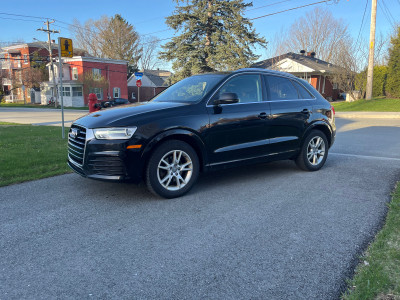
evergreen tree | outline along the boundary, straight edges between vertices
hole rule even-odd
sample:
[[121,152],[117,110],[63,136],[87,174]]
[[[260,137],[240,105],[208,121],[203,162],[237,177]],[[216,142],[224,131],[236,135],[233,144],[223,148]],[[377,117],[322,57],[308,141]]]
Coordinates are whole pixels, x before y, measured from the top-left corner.
[[389,50],[388,73],[387,77],[386,92],[388,96],[393,97],[400,98],[400,40],[400,25],[397,29],[397,33],[392,37],[391,42],[391,46]]
[[[173,61],[173,68],[175,73],[171,81],[176,81],[194,74],[207,72],[231,70],[250,66],[258,57],[251,49],[256,45],[266,47],[267,43],[264,38],[259,37],[252,27],[252,23],[243,16],[244,11],[251,3],[243,3],[243,0],[175,0],[177,6],[173,15],[166,18],[166,24],[181,35],[175,37],[163,47],[164,51],[160,52],[160,58],[169,61]],[[186,2],[186,5],[180,6],[180,2]]]

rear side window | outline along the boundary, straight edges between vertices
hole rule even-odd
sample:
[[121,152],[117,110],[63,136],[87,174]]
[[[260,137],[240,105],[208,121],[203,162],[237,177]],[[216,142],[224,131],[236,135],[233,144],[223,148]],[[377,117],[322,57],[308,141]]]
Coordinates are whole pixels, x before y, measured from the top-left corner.
[[312,99],[315,97],[309,93],[302,85],[295,81],[292,81],[295,86],[297,89],[301,98],[304,99]]
[[299,95],[297,90],[290,80],[282,77],[274,76],[266,76],[268,81],[269,89],[270,100],[288,100],[299,99]]

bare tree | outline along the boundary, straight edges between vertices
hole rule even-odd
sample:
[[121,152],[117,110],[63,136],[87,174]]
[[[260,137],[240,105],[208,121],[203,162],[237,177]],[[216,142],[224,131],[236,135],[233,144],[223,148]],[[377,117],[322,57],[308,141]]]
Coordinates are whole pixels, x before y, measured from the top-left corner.
[[145,38],[141,38],[142,52],[141,56],[139,60],[139,67],[144,70],[147,69],[154,69],[157,65],[159,63],[157,59],[158,54],[157,47],[158,49],[160,43],[158,38],[153,36],[152,36]]
[[351,42],[351,38],[348,32],[347,25],[341,20],[335,19],[330,11],[326,9],[318,7],[307,13],[305,17],[301,17],[294,22],[286,33],[281,33],[280,38],[276,43],[276,49],[281,53],[277,53],[277,55],[287,52],[298,52],[301,50],[312,51],[316,53],[317,57],[323,60],[334,63],[340,55],[341,49],[343,47],[347,47]]
[[70,30],[73,34],[75,46],[76,48],[80,48],[86,51],[91,55],[102,58],[104,57],[102,49],[103,44],[99,36],[101,31],[106,27],[109,22],[109,18],[107,16],[102,16],[99,20],[88,19],[83,26],[77,19],[74,20],[72,25],[70,26]]
[[103,76],[99,76],[95,77],[93,73],[89,71],[85,71],[83,75],[83,79],[82,81],[83,85],[84,93],[85,94],[93,93],[95,89],[107,90],[109,87],[109,81]]
[[86,21],[84,25],[81,25],[79,21],[74,20],[74,24],[70,26],[70,29],[73,33],[76,47],[83,49],[95,57],[127,60],[129,65],[137,66],[138,61],[140,57],[141,51],[139,44],[139,36],[132,25],[127,22],[127,21],[118,14],[111,18],[104,16],[97,20],[90,19]]

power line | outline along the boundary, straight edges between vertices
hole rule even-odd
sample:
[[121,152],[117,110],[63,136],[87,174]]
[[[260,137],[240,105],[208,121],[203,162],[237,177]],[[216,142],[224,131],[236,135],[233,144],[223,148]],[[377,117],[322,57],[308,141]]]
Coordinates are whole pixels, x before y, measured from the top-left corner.
[[31,20],[23,19],[15,18],[1,17],[0,15],[0,19],[6,19],[11,20],[22,21],[33,22],[37,22],[42,23],[42,21],[35,20]]
[[1,15],[7,15],[11,16],[26,17],[30,18],[45,19],[52,19],[50,18],[44,17],[32,16],[26,15],[16,14],[8,13],[0,12]]
[[253,18],[248,19],[250,20],[254,20],[270,16],[278,14],[289,11],[299,9],[305,7],[311,6],[314,5],[331,1],[332,0],[325,0],[323,1],[315,2],[313,3],[301,6],[288,9],[281,11],[277,11],[279,12],[272,13],[265,15]]
[[273,3],[266,5],[261,6],[248,9],[245,10],[247,11],[257,10],[259,9],[271,6],[282,3],[290,1],[293,1],[291,0],[284,0],[282,1],[281,1]]
[[[356,40],[356,44],[358,43],[361,33],[363,27],[364,21],[365,16],[368,5],[368,0],[366,0],[366,3],[363,15],[361,24],[359,32]],[[360,50],[360,46],[359,49],[356,51],[359,51]]]

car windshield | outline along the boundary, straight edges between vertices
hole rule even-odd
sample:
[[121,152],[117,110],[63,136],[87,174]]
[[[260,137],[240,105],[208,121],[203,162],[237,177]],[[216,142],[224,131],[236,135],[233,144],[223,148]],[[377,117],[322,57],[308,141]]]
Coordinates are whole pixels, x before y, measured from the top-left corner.
[[205,74],[203,75],[198,75],[186,78],[176,83],[154,98],[153,101],[160,102],[196,102],[200,100],[219,82],[227,76],[223,74]]

